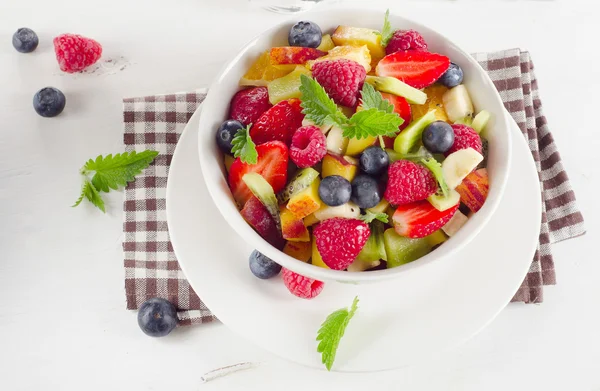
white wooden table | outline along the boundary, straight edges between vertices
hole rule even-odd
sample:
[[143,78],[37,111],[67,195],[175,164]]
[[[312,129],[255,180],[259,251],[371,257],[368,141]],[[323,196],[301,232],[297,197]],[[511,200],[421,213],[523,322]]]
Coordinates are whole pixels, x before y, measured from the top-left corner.
[[[600,192],[598,169],[600,138],[597,119],[600,84],[598,48],[591,38],[598,36],[595,17],[585,4],[542,2],[479,2],[369,1],[369,6],[396,11],[436,28],[472,52],[519,47],[532,51],[546,112],[587,221],[587,236],[555,246],[558,286],[547,288],[543,305],[510,305],[490,326],[464,346],[433,358],[428,364],[385,373],[344,375],[310,370],[279,359],[242,340],[219,323],[182,329],[165,339],[149,339],[137,327],[136,314],[125,310],[121,241],[122,237],[121,193],[109,195],[106,216],[89,206],[70,209],[80,190],[79,167],[90,157],[122,150],[121,97],[191,90],[209,84],[224,62],[243,42],[284,17],[250,7],[246,1],[170,0],[104,0],[94,3],[83,0],[3,0],[0,5],[0,372],[1,390],[193,390],[197,389],[342,390],[370,388],[412,390],[600,390],[600,263],[592,245],[599,228],[596,198]],[[104,45],[105,57],[118,59],[128,67],[113,74],[64,75],[57,69],[50,38],[65,31],[93,37]],[[54,119],[42,119],[32,110],[32,95],[47,84],[65,91],[68,101],[64,114]],[[38,51],[29,55],[18,54],[9,43],[13,32],[24,25],[37,31],[41,41]],[[244,361],[263,362],[260,367],[200,385],[200,376],[209,369]],[[344,7],[358,4],[354,0],[343,3]]]

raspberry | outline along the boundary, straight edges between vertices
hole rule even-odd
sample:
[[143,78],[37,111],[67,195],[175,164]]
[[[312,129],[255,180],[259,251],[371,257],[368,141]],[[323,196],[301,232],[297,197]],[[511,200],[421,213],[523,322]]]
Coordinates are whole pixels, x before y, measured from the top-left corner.
[[357,103],[359,93],[364,83],[366,76],[366,72],[363,66],[354,61],[343,59],[332,61],[323,61],[317,62],[313,65],[312,72],[314,78],[325,90],[332,99],[338,104],[349,107],[355,107]]
[[326,144],[326,137],[318,127],[314,126],[305,126],[296,130],[293,136],[291,146],[289,152],[291,160],[300,168],[305,168],[310,167],[321,161],[327,153]]
[[364,222],[357,219],[331,218],[320,223],[315,227],[313,231],[318,251],[322,258],[324,263],[330,268],[336,270],[344,270],[354,261],[366,243],[370,235],[370,230],[368,225]]
[[472,148],[481,154],[483,153],[483,149],[481,137],[479,135],[475,130],[468,126],[460,124],[451,125],[455,135],[454,142],[452,146],[445,154],[445,157],[456,151],[463,149]]
[[437,183],[431,171],[425,167],[410,161],[404,160],[399,160],[390,165],[388,172],[388,182],[384,197],[387,200],[392,204],[397,206],[423,200],[437,191]]
[[57,59],[61,70],[68,73],[72,73],[81,71],[98,61],[102,53],[102,46],[96,41],[79,35],[71,34],[63,34],[54,38],[53,42]]
[[386,48],[386,54],[391,54],[400,51],[414,50],[415,51],[428,51],[428,46],[426,42],[422,36],[417,31],[413,30],[398,30],[394,32],[394,33]]
[[266,87],[257,87],[238,91],[231,100],[229,118],[236,120],[245,125],[254,124],[258,119],[258,118],[272,106],[269,100],[268,91]]
[[282,268],[281,274],[285,285],[291,293],[298,297],[306,299],[311,299],[317,296],[323,290],[324,284],[322,281],[315,280],[298,274],[286,268]]

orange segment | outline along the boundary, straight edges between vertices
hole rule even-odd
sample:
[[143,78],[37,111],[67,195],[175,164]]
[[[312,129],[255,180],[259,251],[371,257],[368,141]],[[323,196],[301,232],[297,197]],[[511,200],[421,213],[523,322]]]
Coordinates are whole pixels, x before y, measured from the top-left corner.
[[280,68],[272,66],[270,63],[270,51],[266,51],[255,61],[246,73],[240,80],[240,86],[266,86],[271,81],[284,76],[291,72],[294,67],[284,67]]
[[442,85],[435,84],[422,90],[427,94],[427,101],[422,105],[417,105],[411,104],[412,114],[413,120],[420,118],[432,110],[435,110],[436,121],[437,120],[448,122],[448,118],[445,111],[442,98],[445,92],[449,89]]

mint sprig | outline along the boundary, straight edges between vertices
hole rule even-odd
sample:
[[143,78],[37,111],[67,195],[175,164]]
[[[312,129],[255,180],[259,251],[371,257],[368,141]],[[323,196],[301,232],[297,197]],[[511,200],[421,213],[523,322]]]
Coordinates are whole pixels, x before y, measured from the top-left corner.
[[439,189],[444,197],[447,197],[449,193],[449,189],[443,175],[442,169],[441,165],[435,158],[431,157],[427,159],[421,159],[421,163],[431,171],[435,178],[439,186]]
[[313,79],[305,75],[301,75],[301,82],[300,91],[302,95],[301,104],[305,117],[319,126],[326,125],[334,125],[342,128],[348,121],[347,117],[342,113],[337,105],[327,94],[323,87]]
[[383,28],[382,26],[381,37],[381,45],[385,48],[388,44],[392,37],[393,37],[394,31],[392,28],[391,24],[389,21],[389,9],[388,9],[385,14]]
[[369,83],[364,83],[361,93],[361,105],[363,109],[367,110],[373,108],[383,111],[387,113],[394,113],[394,106],[386,99]]
[[231,152],[235,155],[233,156],[237,158],[239,157],[242,162],[250,164],[256,164],[258,159],[258,155],[255,144],[250,135],[251,123],[246,128],[242,128],[238,130],[236,134],[232,140],[232,148]]
[[358,295],[354,299],[350,309],[344,308],[338,310],[330,314],[322,324],[318,332],[316,340],[320,341],[316,351],[322,354],[322,362],[326,367],[329,372],[335,360],[338,347],[341,339],[349,322],[354,315],[357,309],[358,299]]
[[365,214],[360,216],[359,219],[369,224],[375,220],[376,220],[380,221],[384,223],[388,223],[389,221],[389,216],[385,213],[375,213],[367,209],[365,212]]

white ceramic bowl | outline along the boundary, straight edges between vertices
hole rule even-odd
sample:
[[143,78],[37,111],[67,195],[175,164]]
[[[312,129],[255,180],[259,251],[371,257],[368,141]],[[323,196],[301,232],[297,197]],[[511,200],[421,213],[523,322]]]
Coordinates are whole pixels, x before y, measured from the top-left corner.
[[[488,171],[490,176],[490,187],[488,197],[482,209],[470,218],[466,225],[454,236],[437,249],[416,261],[396,268],[366,272],[349,272],[326,269],[301,262],[283,253],[262,239],[242,217],[237,208],[229,189],[223,164],[223,157],[215,142],[215,131],[227,117],[231,98],[240,89],[238,82],[258,56],[271,47],[287,45],[288,32],[294,21],[285,22],[266,31],[251,41],[230,60],[212,85],[204,102],[200,121],[198,143],[200,162],[206,185],[213,200],[223,217],[240,236],[252,246],[281,265],[302,275],[323,281],[328,280],[353,283],[373,282],[394,277],[430,262],[437,261],[450,256],[474,239],[496,210],[504,191],[510,166],[511,146],[509,125],[500,96],[487,74],[471,56],[445,37],[429,28],[400,16],[389,15],[393,28],[414,29],[420,32],[428,43],[430,51],[443,54],[462,67],[465,75],[464,81],[477,110],[485,109],[492,113],[492,119],[486,129],[486,136],[489,141]],[[338,25],[346,25],[379,29],[382,23],[385,9],[378,12],[371,10],[346,10],[337,9],[303,14],[301,20],[310,20],[319,24],[324,33],[332,32]],[[246,267],[243,259],[239,267]],[[238,262],[238,260],[222,260],[230,262]]]

